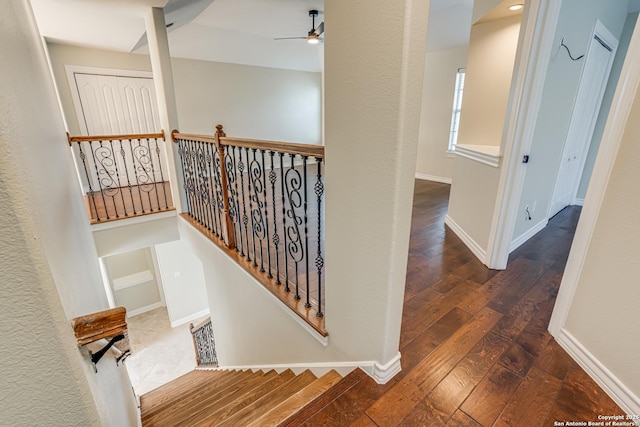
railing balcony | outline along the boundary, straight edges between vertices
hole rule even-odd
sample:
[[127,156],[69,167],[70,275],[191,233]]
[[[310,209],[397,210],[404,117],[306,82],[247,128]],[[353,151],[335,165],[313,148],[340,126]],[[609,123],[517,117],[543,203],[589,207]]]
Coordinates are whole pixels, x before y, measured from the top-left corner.
[[73,150],[84,192],[85,202],[89,219],[92,224],[134,217],[166,211],[174,210],[163,146],[164,142],[164,133],[151,134],[88,136],[69,136],[68,141]]
[[179,146],[187,210],[181,215],[223,249],[259,281],[322,335],[327,336],[324,326],[324,281],[323,274],[324,258],[323,219],[324,193],[323,168],[324,146],[232,138],[227,138],[220,125],[215,136],[181,134],[174,130],[173,139]]

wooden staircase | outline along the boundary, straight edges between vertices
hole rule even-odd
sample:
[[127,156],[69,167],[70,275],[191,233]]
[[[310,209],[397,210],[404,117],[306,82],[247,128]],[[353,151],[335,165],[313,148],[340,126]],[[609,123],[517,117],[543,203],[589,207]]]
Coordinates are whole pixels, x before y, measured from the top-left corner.
[[195,370],[169,383],[141,396],[142,427],[165,426],[272,426],[290,424],[305,413],[315,402],[322,401],[321,396],[328,390],[341,381],[341,376],[333,370],[319,378],[307,370],[296,376],[290,369],[279,374],[272,370],[268,372]]

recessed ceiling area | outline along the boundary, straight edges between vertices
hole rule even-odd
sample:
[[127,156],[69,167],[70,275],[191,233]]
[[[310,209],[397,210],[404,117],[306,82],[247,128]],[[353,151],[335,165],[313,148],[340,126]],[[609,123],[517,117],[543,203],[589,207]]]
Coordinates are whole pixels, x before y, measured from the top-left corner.
[[[272,40],[281,37],[305,37],[312,26],[308,10],[315,9],[320,11],[316,25],[324,20],[324,0],[31,0],[39,30],[45,38],[54,42],[124,52],[149,53],[145,40],[145,16],[150,7],[164,7],[185,18],[168,29],[171,55],[176,57],[306,71],[321,72],[323,68],[324,44],[311,45],[304,40]],[[473,0],[431,0],[431,7],[428,37],[428,51],[434,51],[465,45],[468,41]],[[197,16],[189,16],[189,10],[197,12]],[[326,28],[330,33],[330,22]]]

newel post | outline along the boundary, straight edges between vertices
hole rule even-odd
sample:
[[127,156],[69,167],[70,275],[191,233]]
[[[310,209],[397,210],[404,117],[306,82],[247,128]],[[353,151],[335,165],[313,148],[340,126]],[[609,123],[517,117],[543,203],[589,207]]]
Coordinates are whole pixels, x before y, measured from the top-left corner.
[[221,143],[219,139],[226,136],[223,130],[223,126],[219,123],[216,127],[216,132],[214,138],[216,147],[218,151],[220,159],[220,172],[222,192],[223,210],[223,214],[226,233],[226,244],[228,248],[232,249],[236,248],[232,217],[230,215],[228,189],[228,183],[225,158],[225,147]]

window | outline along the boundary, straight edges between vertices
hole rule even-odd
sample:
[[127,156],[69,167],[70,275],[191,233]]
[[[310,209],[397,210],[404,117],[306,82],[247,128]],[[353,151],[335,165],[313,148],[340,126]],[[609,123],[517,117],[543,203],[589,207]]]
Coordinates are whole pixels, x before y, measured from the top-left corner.
[[465,76],[465,68],[461,68],[457,70],[456,78],[453,107],[449,142],[448,149],[450,151],[454,151],[457,140],[461,109]]

